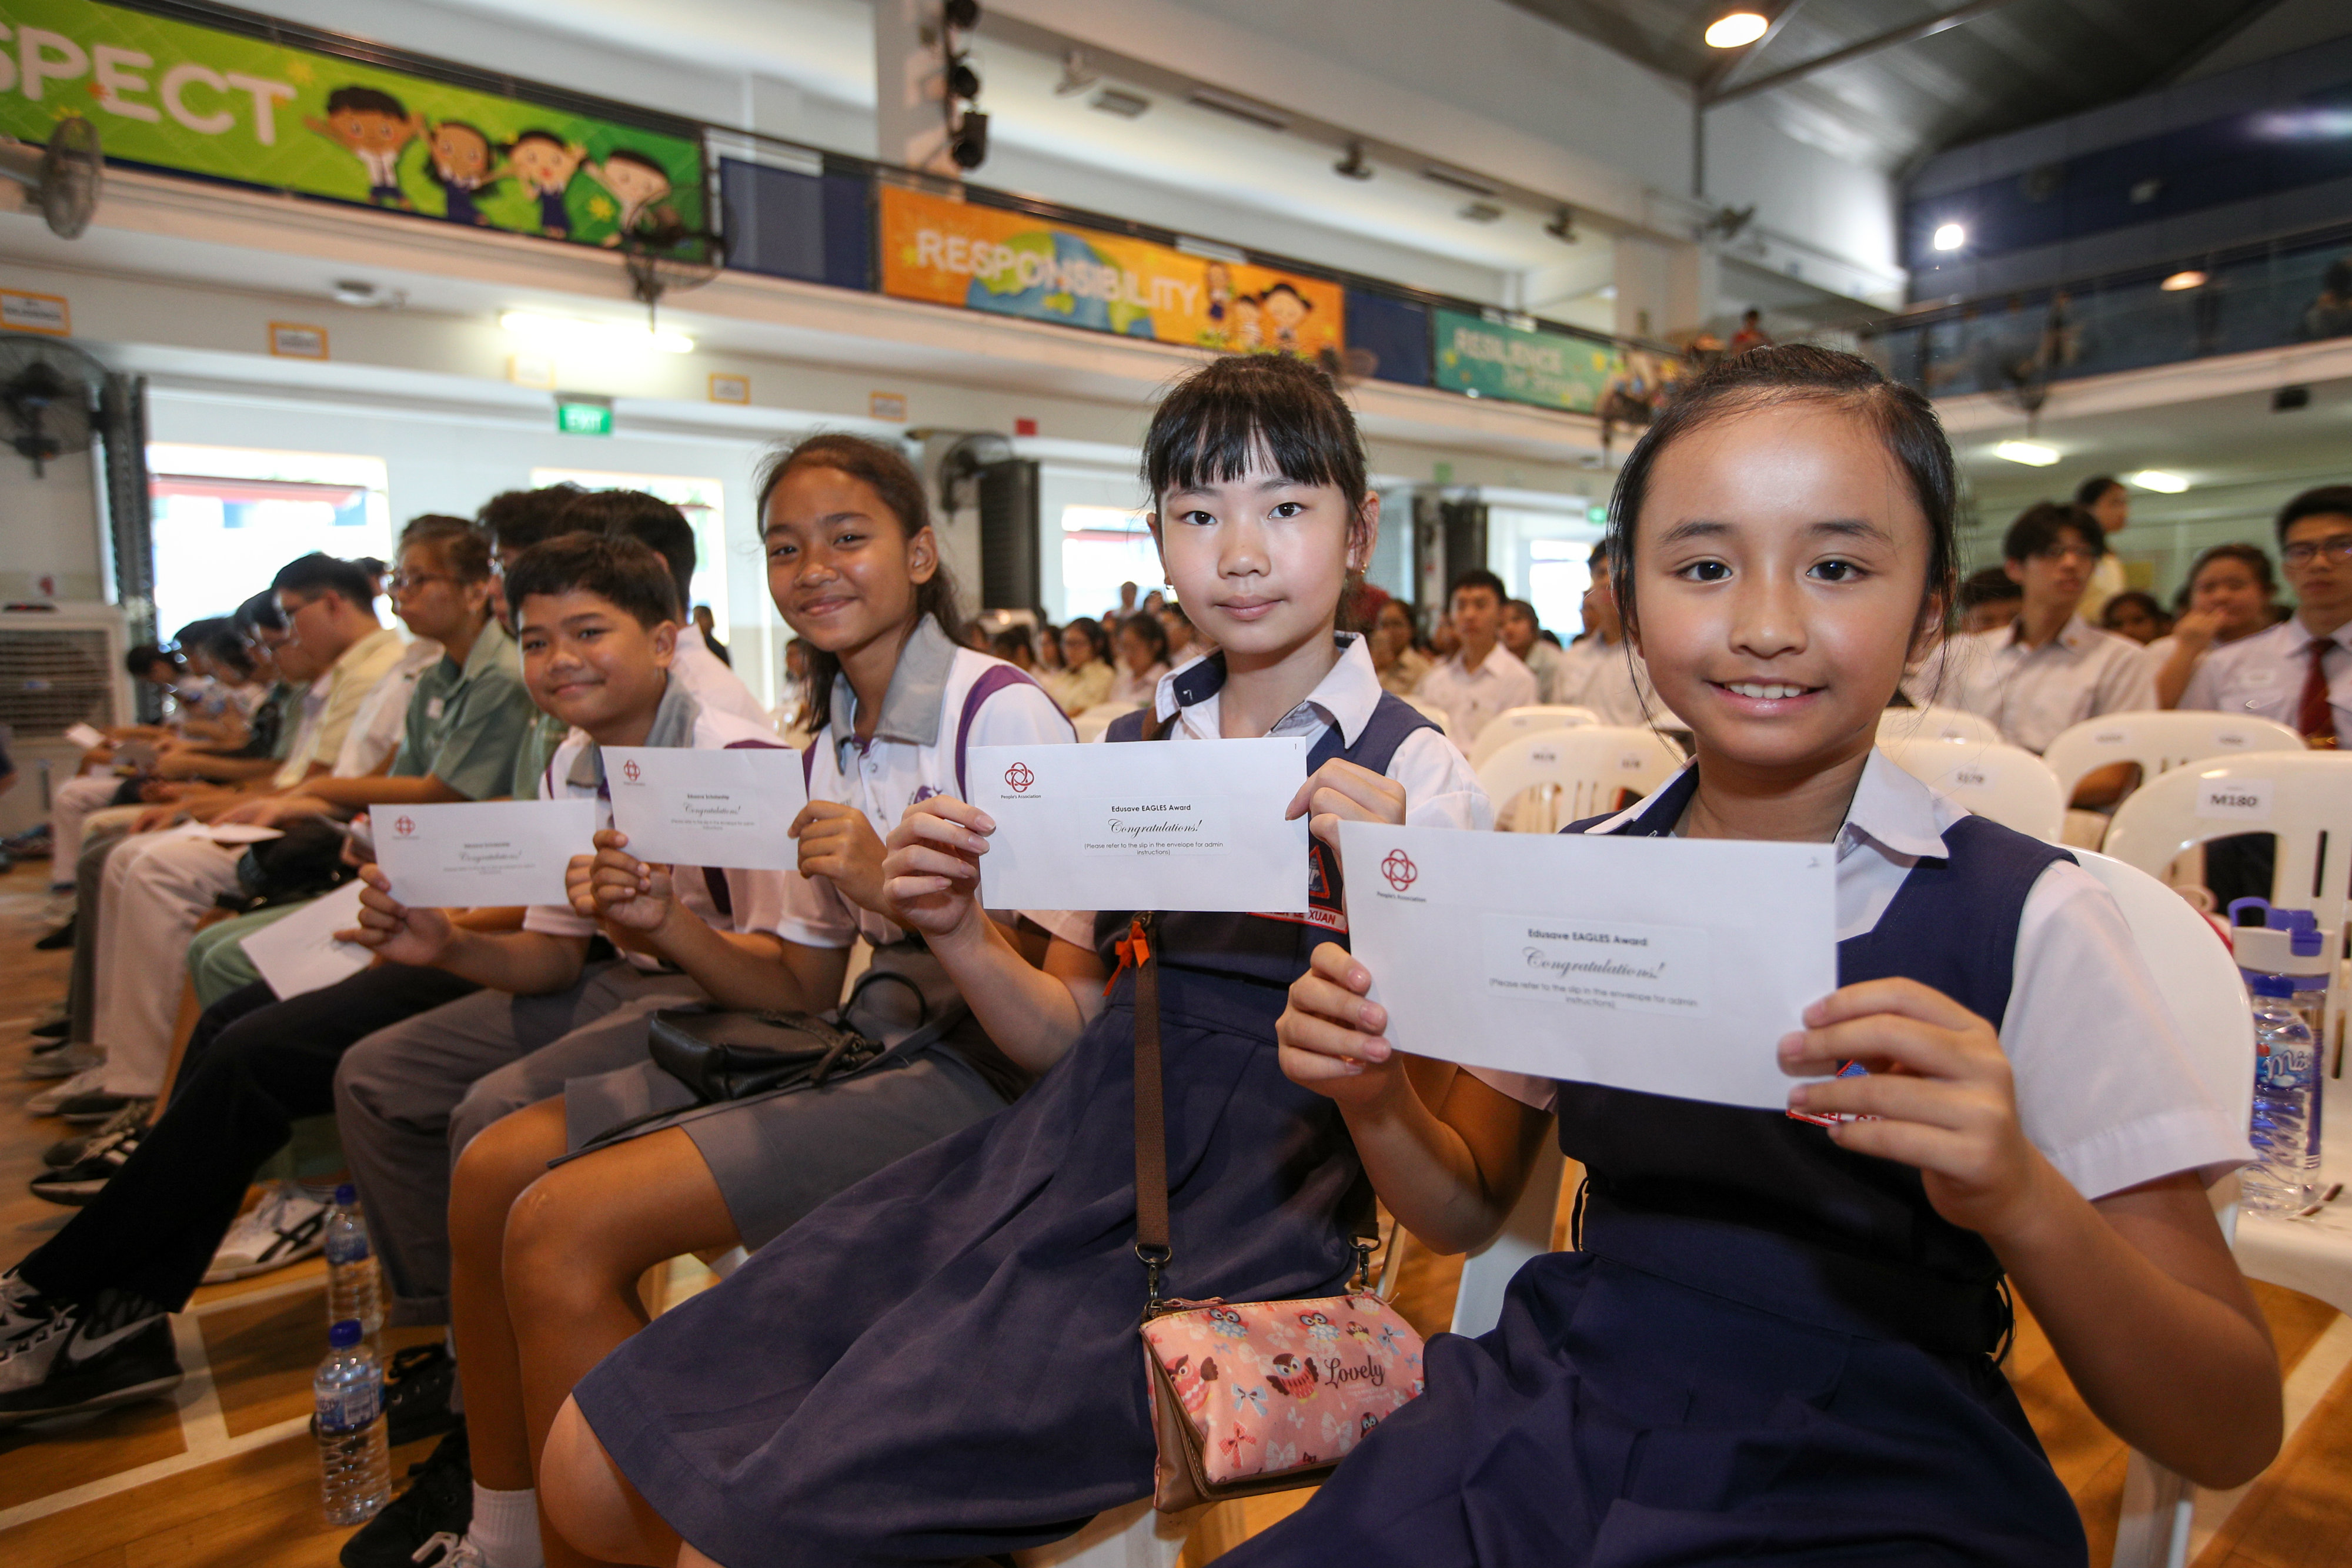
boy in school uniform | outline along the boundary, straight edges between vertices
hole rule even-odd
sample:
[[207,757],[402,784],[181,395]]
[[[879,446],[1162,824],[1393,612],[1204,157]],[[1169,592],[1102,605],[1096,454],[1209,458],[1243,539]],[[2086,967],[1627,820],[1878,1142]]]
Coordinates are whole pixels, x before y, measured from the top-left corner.
[[[2003,538],[2004,571],[2022,591],[2022,607],[2014,623],[2000,630],[1950,637],[1905,686],[1914,703],[1961,708],[1990,720],[2008,742],[2039,755],[2064,728],[2107,713],[2156,709],[2153,682],[2137,644],[2089,625],[2076,609],[2105,547],[2099,524],[2077,507],[2042,502],[2021,512]],[[2096,804],[2104,781],[2095,773],[2076,797],[2076,805]]]
[[1489,570],[1473,569],[1456,578],[1449,597],[1452,622],[1460,639],[1460,648],[1424,676],[1417,695],[1445,711],[1454,742],[1466,753],[1486,724],[1507,709],[1536,704],[1538,696],[1537,678],[1500,641],[1501,620],[1508,594],[1501,579]]
[[2284,573],[2297,598],[2297,612],[2285,622],[2211,652],[2192,674],[2179,702],[2180,708],[2252,714],[2284,722],[2297,729],[2314,748],[2336,748],[2352,731],[2352,484],[2309,489],[2287,502],[2275,523]]
[[1655,695],[1640,653],[1627,648],[1623,625],[1610,582],[1610,559],[1606,542],[1595,546],[1588,558],[1591,579],[1581,603],[1588,633],[1569,647],[1545,701],[1589,708],[1602,724],[1621,727],[1681,728],[1682,723]]

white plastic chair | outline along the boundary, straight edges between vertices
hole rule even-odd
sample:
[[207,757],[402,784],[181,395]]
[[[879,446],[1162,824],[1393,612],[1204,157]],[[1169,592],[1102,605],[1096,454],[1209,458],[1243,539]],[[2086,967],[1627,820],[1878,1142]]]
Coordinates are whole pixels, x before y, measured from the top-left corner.
[[[1685,762],[1672,744],[1647,728],[1584,726],[1525,734],[1499,747],[1476,772],[1498,814],[1517,801],[1514,831],[1550,831],[1565,822],[1617,810],[1620,789],[1648,793],[1673,777]],[[1525,792],[1556,786],[1558,793],[1547,802],[1520,800]]]
[[2110,715],[2071,727],[2053,738],[2042,755],[2070,800],[2084,777],[2101,768],[2126,761],[2139,766],[2142,783],[2188,764],[2254,753],[2305,750],[2302,738],[2293,728],[2273,720],[2219,712],[2189,710],[2130,712]]
[[1100,740],[1112,722],[1126,714],[1136,710],[1139,705],[1119,703],[1104,703],[1082,711],[1072,720],[1079,743],[1091,743]]
[[1451,741],[1456,739],[1451,717],[1445,710],[1438,705],[1422,697],[1408,695],[1400,696],[1400,700],[1432,720]]
[[1487,723],[1474,740],[1467,756],[1475,771],[1501,747],[1522,735],[1601,724],[1600,716],[1590,708],[1565,705],[1530,705],[1507,709]]
[[2056,842],[2064,821],[2066,798],[2047,764],[2029,751],[2004,743],[1937,739],[1882,740],[1879,747],[1899,766],[1967,810],[2035,838]]
[[1923,708],[1888,708],[1882,713],[1877,725],[1877,737],[1882,746],[1893,740],[1936,739],[1979,742],[2000,742],[2003,738],[1994,724],[1965,710],[1930,706]]

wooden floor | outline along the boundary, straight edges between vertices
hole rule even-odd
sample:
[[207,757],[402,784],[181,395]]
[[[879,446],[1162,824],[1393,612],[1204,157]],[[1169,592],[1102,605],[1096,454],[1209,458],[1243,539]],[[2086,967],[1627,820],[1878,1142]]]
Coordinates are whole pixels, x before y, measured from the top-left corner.
[[[65,1427],[0,1433],[0,1564],[7,1568],[327,1568],[346,1533],[322,1522],[313,1448],[306,1430],[309,1375],[324,1351],[323,1269],[316,1260],[261,1279],[204,1290],[174,1324],[187,1378],[174,1399],[122,1408]],[[2289,1415],[2296,1428],[2279,1461],[2247,1490],[2200,1496],[2196,1568],[2352,1568],[2352,1322],[2307,1297],[2257,1285],[2289,1375]],[[2083,1406],[2042,1336],[2026,1321],[2009,1369],[2030,1416],[2083,1513],[2096,1564],[2108,1562],[2120,1505],[2126,1450]],[[29,944],[53,919],[38,863],[0,877],[0,1089],[19,1101],[44,1086],[13,1079],[26,1025],[63,992],[69,954],[35,954]],[[30,1196],[26,1187],[45,1146],[67,1129],[0,1104],[0,1265],[14,1263],[69,1215]],[[1182,1561],[1195,1568],[1295,1509],[1308,1494],[1290,1493],[1219,1507],[1199,1521]],[[1407,1246],[1397,1302],[1424,1333],[1443,1328],[1451,1313],[1459,1264]],[[710,1282],[688,1260],[671,1269],[667,1294],[672,1301]],[[434,1331],[394,1331],[387,1350],[436,1338]],[[430,1445],[394,1452],[394,1479]]]

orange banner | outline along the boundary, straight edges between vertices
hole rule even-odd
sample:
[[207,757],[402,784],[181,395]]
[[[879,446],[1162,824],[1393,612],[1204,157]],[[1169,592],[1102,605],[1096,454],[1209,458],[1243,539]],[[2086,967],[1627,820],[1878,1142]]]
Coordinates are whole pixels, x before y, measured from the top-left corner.
[[1229,351],[1283,351],[1313,358],[1343,346],[1344,292],[1338,283],[1258,266],[1206,258],[1143,240],[1058,224],[1029,214],[977,205],[883,183],[879,190],[882,291],[889,295],[1123,335]]

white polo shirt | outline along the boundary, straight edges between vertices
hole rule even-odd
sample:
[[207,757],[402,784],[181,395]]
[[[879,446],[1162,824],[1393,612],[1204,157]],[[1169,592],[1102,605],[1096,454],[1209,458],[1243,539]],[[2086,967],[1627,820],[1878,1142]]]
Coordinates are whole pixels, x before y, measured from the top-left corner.
[[1415,695],[1446,712],[1455,745],[1466,753],[1486,724],[1508,708],[1533,705],[1538,701],[1538,683],[1527,666],[1498,642],[1474,672],[1466,667],[1459,652],[1440,663],[1424,676]]
[[2178,706],[2183,709],[2201,709],[2256,715],[2297,727],[2302,696],[2308,676],[2314,643],[2321,643],[2330,706],[2339,741],[2352,740],[2352,622],[2339,628],[2326,639],[2315,639],[2295,617],[2266,630],[2210,652],[2193,673]]
[[2007,741],[2038,754],[2061,732],[2074,725],[2113,713],[2157,709],[2152,673],[2140,644],[2093,627],[2076,614],[2044,645],[2029,649],[2021,639],[2018,624],[1983,632],[1954,635],[1942,643],[1904,687],[1916,704],[1961,708],[1991,721]]
[[[1994,1022],[2011,1064],[2021,1124],[2026,1135],[2085,1198],[2095,1199],[2168,1175],[2194,1170],[2210,1182],[2251,1158],[2247,1134],[2208,1095],[2117,904],[2095,876],[2070,860],[2045,868],[2029,891],[2021,910],[2007,1015]],[[1948,855],[1942,833],[1968,812],[1873,750],[1836,841],[1837,937],[1841,942],[1874,930],[1918,859]],[[1555,1095],[1550,1082],[1481,1069],[1475,1075],[1527,1103],[1548,1109]],[[1605,834],[1642,814],[1645,800],[1586,831]]]
[[[1006,662],[958,646],[927,615],[902,649],[870,741],[856,739],[856,698],[845,675],[835,676],[825,727],[816,734],[804,758],[809,799],[856,805],[885,841],[910,805],[940,794],[965,798],[957,763],[971,747],[1076,743],[1075,729],[1044,689]],[[904,930],[882,916],[855,905],[828,881],[793,876],[782,933],[794,942],[814,947],[846,948],[861,935],[878,946],[904,939]],[[1090,918],[1065,911],[1020,911],[1047,931],[1084,946],[1091,943]],[[970,698],[984,678],[995,686],[972,707]]]
[[362,699],[334,763],[332,777],[348,779],[370,776],[393,757],[403,737],[410,701],[419,678],[443,658],[444,649],[436,640],[418,638],[406,643],[397,663]]
[[775,731],[772,716],[760,703],[738,673],[713,653],[691,625],[678,635],[669,673],[707,709],[730,714],[768,727],[772,736]]
[[[803,880],[791,872],[680,866],[673,868],[673,890],[680,906],[719,931],[761,932],[793,939],[785,921],[788,884]],[[669,681],[645,745],[714,749],[741,747],[782,747],[767,726],[704,706],[679,681]],[[572,728],[540,778],[540,799],[594,800],[599,831],[612,827],[612,811],[599,747],[583,730]],[[530,906],[525,913],[522,928],[552,936],[589,937],[598,934],[598,924],[563,904]],[[623,956],[635,967],[651,972],[664,967],[654,956],[623,949]],[[583,844],[579,853],[593,853],[593,844]]]

